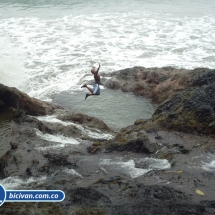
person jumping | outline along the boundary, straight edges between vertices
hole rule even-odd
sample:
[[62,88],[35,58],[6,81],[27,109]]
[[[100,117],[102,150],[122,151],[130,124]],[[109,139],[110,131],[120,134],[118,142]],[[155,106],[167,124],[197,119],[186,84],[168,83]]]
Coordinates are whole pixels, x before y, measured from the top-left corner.
[[90,94],[86,94],[85,99],[85,101],[87,97],[90,96],[100,95],[100,89],[99,84],[100,86],[100,74],[98,73],[100,68],[100,64],[99,62],[99,66],[97,70],[96,69],[94,66],[92,67],[91,72],[94,76],[95,83],[93,84],[93,88],[88,87],[85,83],[82,87],[82,88],[85,87],[92,93]]

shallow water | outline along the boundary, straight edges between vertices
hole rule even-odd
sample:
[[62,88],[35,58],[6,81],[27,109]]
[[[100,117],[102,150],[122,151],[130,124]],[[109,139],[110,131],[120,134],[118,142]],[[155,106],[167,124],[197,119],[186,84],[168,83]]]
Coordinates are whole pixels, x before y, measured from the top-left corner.
[[102,120],[108,125],[113,128],[119,128],[127,126],[133,124],[136,119],[147,119],[151,117],[154,111],[156,106],[154,105],[148,100],[143,97],[134,96],[132,93],[125,93],[120,90],[101,89],[101,94],[98,96],[94,96],[88,97],[85,101],[85,94],[88,93],[87,89],[83,89],[81,93],[79,92],[70,94],[69,92],[63,92],[57,95],[52,99],[62,105],[66,108],[93,116]]

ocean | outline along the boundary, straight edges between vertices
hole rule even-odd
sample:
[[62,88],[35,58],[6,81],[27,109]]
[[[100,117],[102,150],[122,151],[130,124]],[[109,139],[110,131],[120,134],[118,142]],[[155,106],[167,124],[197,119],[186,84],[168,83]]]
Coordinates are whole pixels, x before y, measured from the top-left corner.
[[150,118],[156,106],[146,99],[117,91],[113,91],[102,88],[100,96],[95,98],[90,97],[85,102],[84,97],[87,89],[81,88],[80,80],[89,73],[93,64],[100,62],[101,66],[100,72],[107,73],[134,66],[153,67],[174,66],[172,67],[192,69],[199,67],[215,68],[215,0],[204,1],[200,0],[193,1],[181,0],[102,0],[98,1],[92,0],[1,0],[0,5],[0,83],[10,86],[16,87],[31,96],[44,100],[57,102],[65,108],[88,114],[103,120],[111,126],[120,128],[131,124],[138,118]]

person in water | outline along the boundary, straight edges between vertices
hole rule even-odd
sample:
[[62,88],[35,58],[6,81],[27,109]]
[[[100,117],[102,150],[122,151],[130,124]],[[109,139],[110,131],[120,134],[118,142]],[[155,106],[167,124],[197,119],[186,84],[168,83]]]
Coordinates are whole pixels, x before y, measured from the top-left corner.
[[100,64],[99,62],[99,66],[97,70],[96,69],[93,65],[91,72],[94,76],[95,83],[93,84],[93,88],[88,87],[85,83],[82,87],[82,88],[85,87],[91,92],[91,94],[87,93],[89,94],[86,94],[85,99],[89,96],[101,95],[100,94],[100,89],[99,84],[100,86],[100,74],[98,73],[100,68]]

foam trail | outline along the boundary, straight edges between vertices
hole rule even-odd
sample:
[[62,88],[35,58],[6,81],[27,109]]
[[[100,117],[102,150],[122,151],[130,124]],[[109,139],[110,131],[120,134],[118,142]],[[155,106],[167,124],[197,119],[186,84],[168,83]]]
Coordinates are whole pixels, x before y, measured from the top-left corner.
[[[131,160],[125,162],[121,161],[114,161],[110,159],[103,159],[99,164],[101,168],[105,170],[104,166],[105,167],[112,166],[110,167],[116,169],[119,171],[123,171],[123,172],[128,174],[133,178],[139,177],[139,176],[143,175],[151,170],[156,169],[167,169],[171,167],[170,163],[165,159],[160,159],[146,158],[144,159],[138,159],[137,161]],[[139,161],[143,163],[145,163],[146,167],[145,169],[141,168],[136,168],[135,166],[135,162],[136,162]]]
[[215,171],[215,156],[211,154],[210,153],[207,157],[208,162],[207,160],[207,162],[202,161],[202,165],[203,163],[202,168],[203,169],[207,171]]
[[83,177],[77,172],[73,169],[70,169],[66,168],[62,171],[64,172],[68,174],[69,174],[80,177],[81,178]]
[[71,144],[75,145],[79,144],[79,140],[78,142],[76,139],[69,137],[69,138],[62,135],[58,135],[44,134],[38,130],[37,129],[36,133],[39,137],[43,139],[51,142],[62,143],[63,145],[67,144]]
[[41,121],[43,121],[53,123],[59,123],[65,126],[72,125],[79,129],[82,133],[83,134],[95,139],[112,139],[113,137],[113,135],[109,134],[104,134],[106,133],[101,132],[97,129],[93,129],[97,132],[91,131],[89,127],[85,126],[84,127],[80,125],[67,121],[63,121],[56,118],[57,117],[53,115],[49,115],[49,116],[36,117]]
[[209,163],[204,163],[204,166],[203,164],[202,168],[208,171],[215,171],[215,160],[214,160]]
[[15,176],[11,177],[9,177],[2,180],[0,180],[0,184],[2,184],[6,190],[12,189],[16,189],[20,187],[20,186],[23,187],[27,187],[25,188],[29,187],[30,184],[34,183],[38,185],[43,184],[43,183],[47,178],[46,176],[38,177],[31,177],[25,180],[20,178],[21,177]]
[[57,123],[61,124],[65,126],[70,125],[75,125],[77,124],[68,121],[64,121],[57,119],[55,115],[49,115],[45,116],[41,116],[37,117],[36,118],[41,121],[53,123]]

